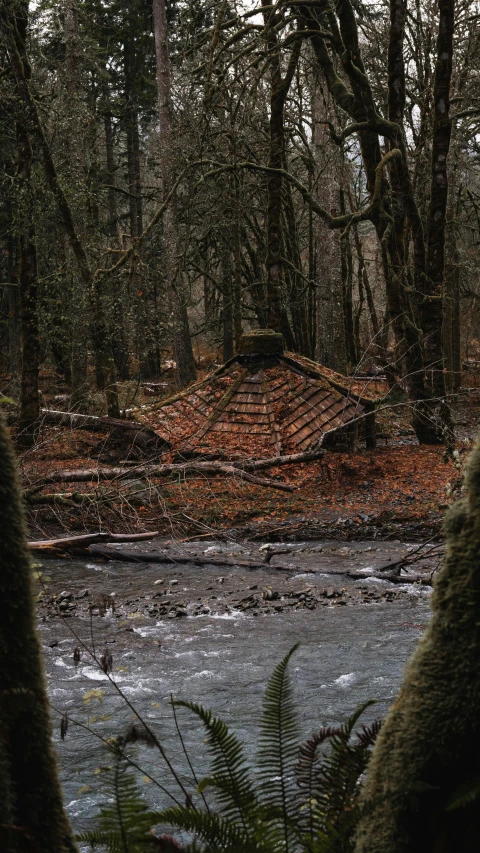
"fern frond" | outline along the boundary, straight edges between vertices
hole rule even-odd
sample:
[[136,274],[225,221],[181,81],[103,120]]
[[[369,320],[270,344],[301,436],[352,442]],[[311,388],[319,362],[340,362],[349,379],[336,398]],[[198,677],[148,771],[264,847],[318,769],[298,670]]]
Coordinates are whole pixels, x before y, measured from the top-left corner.
[[187,832],[195,834],[206,846],[207,850],[216,851],[224,850],[231,853],[249,850],[255,853],[259,850],[253,841],[248,839],[245,833],[239,825],[217,813],[203,811],[195,809],[187,809],[183,807],[174,806],[166,809],[158,815],[158,823],[174,826]]
[[119,755],[106,783],[111,794],[111,801],[101,807],[96,830],[78,836],[79,841],[90,844],[92,848],[103,846],[111,853],[134,853],[145,849],[145,844],[152,829],[158,822],[158,813],[150,810],[142,794],[137,781],[131,772],[127,768],[124,759]]
[[222,720],[213,716],[212,712],[205,709],[200,705],[184,701],[179,701],[175,704],[189,709],[201,719],[207,732],[206,743],[212,756],[212,760],[208,779],[201,780],[198,787],[199,792],[205,790],[207,786],[214,787],[218,801],[222,808],[223,816],[240,822],[247,837],[248,831],[249,816],[256,807],[256,795],[245,760],[243,746],[241,742]]
[[[299,759],[295,769],[298,785],[301,792],[298,802],[300,818],[303,822],[305,835],[309,840],[309,849],[346,851],[352,849],[353,830],[359,815],[359,779],[365,770],[373,743],[380,728],[380,723],[364,726],[353,741],[353,730],[361,715],[373,702],[369,702],[360,706],[341,727],[323,727],[300,747]],[[328,743],[330,747],[328,754],[320,748]]]
[[98,847],[105,847],[111,853],[124,853],[125,848],[121,833],[117,830],[106,831],[94,830],[76,835],[76,840],[81,844],[89,844],[92,850]]
[[475,776],[460,785],[453,793],[450,797],[446,807],[446,811],[453,811],[467,806],[476,801],[480,796],[480,776]]
[[[258,761],[259,772],[262,788],[262,802],[271,813],[275,812],[279,815],[283,838],[283,850],[287,852],[292,849],[294,832],[291,828],[297,825],[294,816],[294,799],[292,795],[295,789],[294,768],[297,755],[299,731],[297,710],[293,698],[293,694],[288,673],[288,664],[299,644],[296,644],[276,667],[267,684],[263,702],[260,726]],[[270,831],[274,831],[274,824],[272,820]]]
[[362,726],[362,730],[356,733],[359,743],[366,749],[373,746],[380,731],[382,724],[382,719],[377,719],[371,724]]

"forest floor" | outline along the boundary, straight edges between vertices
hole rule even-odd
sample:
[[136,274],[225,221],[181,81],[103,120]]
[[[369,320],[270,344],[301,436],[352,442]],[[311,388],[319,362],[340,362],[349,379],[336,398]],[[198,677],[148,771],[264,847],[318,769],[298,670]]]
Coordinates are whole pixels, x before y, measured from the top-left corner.
[[[265,476],[294,486],[290,493],[245,482],[237,477],[186,476],[144,480],[134,473],[147,459],[129,459],[128,477],[119,482],[74,485],[58,484],[41,488],[41,479],[55,471],[101,467],[108,463],[110,441],[107,435],[48,425],[44,425],[33,448],[20,454],[21,481],[29,494],[27,506],[31,538],[39,539],[89,531],[132,532],[154,530],[177,541],[202,537],[230,537],[234,532],[236,540],[365,539],[399,539],[406,541],[425,539],[439,534],[446,508],[459,494],[463,464],[477,430],[480,406],[478,378],[467,374],[462,392],[452,401],[457,437],[455,459],[447,455],[444,446],[419,446],[408,421],[408,409],[404,406],[385,408],[377,415],[378,443],[376,451],[360,449],[349,452],[327,451],[319,461],[269,469]],[[170,456],[147,460],[155,463],[171,460]]]

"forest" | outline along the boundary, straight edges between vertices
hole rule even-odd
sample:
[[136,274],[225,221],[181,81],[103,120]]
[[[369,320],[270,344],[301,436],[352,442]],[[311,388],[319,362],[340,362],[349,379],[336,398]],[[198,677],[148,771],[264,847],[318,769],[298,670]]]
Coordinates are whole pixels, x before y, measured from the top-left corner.
[[2,3],[0,278],[4,393],[19,402],[19,425],[26,443],[38,424],[42,375],[50,373],[74,411],[98,410],[119,417],[119,386],[128,381],[153,382],[174,362],[178,387],[192,383],[203,366],[228,360],[238,349],[243,330],[269,327],[283,334],[287,348],[344,374],[380,372],[411,401],[413,427],[420,442],[443,443],[452,427],[444,396],[461,385],[462,357],[476,358],[479,218],[478,141],[478,10],[475,3],[318,3],[142,2],[12,2]]
[[0,725],[0,848],[11,853],[137,853],[141,850],[246,853],[469,853],[479,850],[480,589],[480,445],[477,437],[480,384],[480,14],[478,0],[9,0],[0,0]]

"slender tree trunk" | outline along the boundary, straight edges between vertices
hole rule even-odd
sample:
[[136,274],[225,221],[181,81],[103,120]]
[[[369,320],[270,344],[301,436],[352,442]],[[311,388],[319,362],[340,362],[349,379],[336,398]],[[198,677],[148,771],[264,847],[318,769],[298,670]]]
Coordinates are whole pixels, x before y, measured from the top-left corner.
[[[32,444],[39,419],[39,359],[40,355],[38,313],[37,251],[36,247],[31,179],[33,153],[29,133],[26,126],[26,119],[22,118],[17,124],[17,171],[20,187],[19,286],[20,300],[22,365],[20,391],[20,412],[19,416],[20,440],[23,444]],[[16,20],[20,55],[23,59],[26,54],[27,23],[28,8],[26,5]],[[32,74],[28,65],[28,80]]]
[[[118,288],[118,279],[111,284],[111,302],[112,348],[115,365],[120,380],[125,381],[130,378],[128,345],[125,318],[125,306],[122,298],[123,294],[123,288]],[[108,98],[108,92],[104,93],[106,108],[104,116],[105,149],[108,189],[107,187],[108,215],[107,230],[114,245],[119,246],[118,212],[116,186],[116,166],[114,152],[114,130],[112,116],[109,111]]]
[[235,178],[235,211],[234,234],[234,272],[233,295],[233,306],[234,340],[235,350],[239,352],[240,341],[242,334],[242,259],[241,232],[240,199],[240,192],[237,180]]
[[8,288],[8,330],[9,352],[9,363],[11,392],[14,396],[18,393],[20,385],[21,361],[21,330],[19,285],[14,276],[15,268],[15,242],[12,235],[8,238],[7,251],[7,281],[11,284]]
[[[357,364],[358,358],[356,348],[356,342],[353,312],[353,265],[352,250],[349,236],[340,240],[341,256],[342,284],[345,333],[345,342],[348,366],[350,370]],[[346,211],[344,190],[340,189],[340,211],[343,215]]]
[[[265,310],[268,327],[283,333],[287,346],[292,350],[295,346],[295,341],[282,297],[283,286],[282,275],[282,212],[283,208],[282,187],[283,182],[281,174],[270,172],[267,177],[267,254],[266,258],[267,274],[266,300]],[[282,78],[280,59],[280,50],[277,33],[274,28],[269,0],[262,0],[262,6],[266,9],[263,14],[267,34],[266,39],[271,75],[270,90],[269,147],[268,166],[272,169],[280,169],[284,167],[286,154],[285,149],[284,112],[286,99],[298,62],[301,44],[300,40],[295,41],[290,55],[286,73]]]
[[[340,239],[338,233],[329,229],[324,222],[318,220],[315,227],[315,271],[317,319],[316,317],[317,337],[315,344],[315,355],[318,361],[335,370],[346,373],[347,366],[344,314]],[[339,197],[335,195],[331,169],[338,171],[338,159],[329,162],[326,157],[327,146],[329,137],[326,123],[330,116],[317,80],[312,94],[313,136],[312,141],[315,166],[319,173],[315,193],[320,204],[329,211],[336,212]]]
[[[170,301],[172,308],[174,331],[174,346],[177,365],[177,377],[180,387],[184,387],[196,379],[196,369],[190,333],[185,293],[182,280],[176,268],[176,257],[179,240],[175,211],[175,200],[173,199],[164,219],[164,260]],[[168,49],[168,36],[165,0],[153,0],[153,12],[156,60],[156,70],[159,110],[159,142],[164,190],[165,195],[170,189],[174,180],[174,172],[172,160],[173,152],[173,131],[171,93],[171,73]]]
[[[228,244],[223,240],[220,248],[221,256],[222,286],[222,308],[221,312],[223,336],[223,359],[224,363],[234,355],[234,329],[233,322],[234,318],[233,303],[233,288],[232,261]],[[227,239],[231,229],[225,229],[224,238]]]
[[427,373],[427,381],[432,399],[429,407],[430,421],[422,440],[432,442],[450,442],[453,438],[453,425],[449,408],[446,402],[445,376],[443,366],[442,328],[443,322],[443,295],[445,268],[445,242],[448,189],[447,159],[450,147],[451,131],[451,121],[449,112],[453,49],[454,11],[454,0],[439,0],[440,11],[434,86],[434,121],[432,151],[432,175],[427,230],[427,251],[426,272],[421,311],[424,339],[425,365]]
[[[82,124],[81,72],[83,58],[79,32],[77,0],[67,0],[65,7],[64,27],[65,47],[65,82],[67,99],[66,108],[66,116],[68,132],[68,144],[67,153],[71,183],[74,189],[71,202],[77,226],[84,240],[86,233],[86,172],[83,129]],[[88,363],[87,352],[88,330],[88,311],[86,310],[85,285],[78,270],[74,268],[72,275],[70,301],[71,367],[70,371],[72,396],[71,405],[78,411],[85,411],[88,388]]]

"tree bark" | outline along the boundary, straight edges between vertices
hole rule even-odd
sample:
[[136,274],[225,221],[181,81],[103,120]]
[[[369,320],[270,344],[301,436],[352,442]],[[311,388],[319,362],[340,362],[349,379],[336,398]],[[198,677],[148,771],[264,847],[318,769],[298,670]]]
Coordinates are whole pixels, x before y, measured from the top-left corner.
[[0,845],[3,850],[34,850],[39,853],[74,853],[77,849],[64,807],[53,748],[49,705],[43,669],[41,646],[37,633],[30,561],[27,550],[22,500],[17,478],[15,459],[6,427],[0,418],[0,509],[2,520],[2,536],[0,540],[0,594],[3,606],[0,627],[0,788]]
[[465,853],[479,849],[478,803],[465,797],[464,807],[448,808],[454,796],[461,798],[461,786],[472,790],[476,781],[480,756],[479,736],[480,704],[480,604],[478,590],[480,586],[480,448],[478,441],[467,470],[468,497],[450,510],[446,523],[447,557],[434,585],[433,616],[418,648],[408,665],[402,687],[384,723],[368,766],[363,795],[365,808],[357,833],[356,853]]
[[[86,201],[86,171],[82,114],[81,82],[82,74],[82,53],[79,33],[77,0],[68,0],[65,5],[64,29],[65,47],[65,60],[66,116],[68,136],[67,156],[72,190],[71,203],[77,226],[84,238],[86,231],[87,206]],[[74,265],[71,275],[70,310],[70,328],[71,344],[70,348],[71,366],[70,370],[72,397],[72,404],[78,411],[85,410],[88,390],[88,358],[87,353],[88,331],[88,311],[86,311],[85,284]]]
[[422,439],[432,443],[452,442],[453,438],[453,425],[446,397],[442,339],[443,311],[443,295],[445,268],[445,242],[448,189],[447,159],[449,151],[451,135],[450,102],[450,88],[452,69],[454,18],[454,0],[439,0],[439,27],[437,41],[437,53],[434,84],[434,120],[432,150],[432,172],[427,231],[427,249],[426,272],[420,309],[422,318],[427,384],[432,400],[429,406],[430,422]]
[[[267,178],[267,253],[266,258],[267,274],[266,301],[265,310],[268,327],[283,333],[288,349],[295,349],[295,341],[282,297],[283,286],[282,265],[282,212],[283,208],[282,187],[283,181],[280,173],[269,172]],[[271,75],[270,86],[269,150],[268,166],[272,169],[279,170],[284,167],[286,155],[285,145],[284,114],[286,99],[300,57],[301,39],[296,40],[291,50],[285,75],[281,74],[280,49],[269,0],[262,0],[263,14],[266,33],[266,41]]]
[[[164,219],[164,253],[165,273],[173,315],[175,356],[177,365],[177,378],[180,387],[185,387],[196,379],[196,369],[190,333],[186,301],[182,279],[176,268],[176,257],[179,238],[176,217],[175,199],[173,197]],[[164,190],[165,196],[174,184],[173,151],[173,122],[171,96],[171,72],[168,48],[168,35],[165,0],[153,0],[153,13],[156,59],[156,73],[159,109],[159,143]]]
[[[33,443],[39,415],[39,373],[40,351],[38,313],[37,255],[34,222],[33,198],[31,180],[33,153],[26,118],[17,121],[17,173],[20,185],[20,225],[19,247],[20,251],[19,276],[22,363],[20,388],[19,439],[22,444],[28,445]],[[17,16],[16,21],[20,56],[25,59],[28,18],[28,7],[22,3],[23,8]],[[31,77],[30,65],[27,65],[27,80]]]

